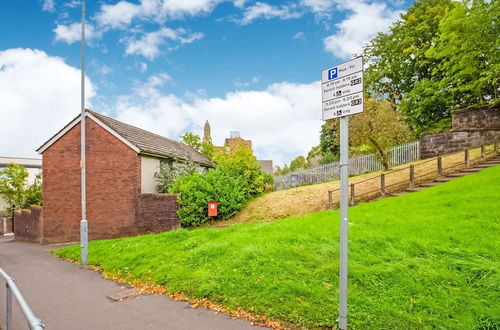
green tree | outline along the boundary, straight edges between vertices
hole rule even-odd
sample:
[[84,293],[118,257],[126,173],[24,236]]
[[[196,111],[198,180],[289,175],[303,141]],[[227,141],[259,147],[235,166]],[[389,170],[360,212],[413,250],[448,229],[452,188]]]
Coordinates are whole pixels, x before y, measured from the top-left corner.
[[180,137],[183,142],[188,145],[192,147],[201,153],[206,157],[209,159],[213,159],[215,150],[215,148],[211,140],[203,141],[201,140],[200,136],[197,135],[190,132],[188,132],[181,136]]
[[218,166],[223,167],[233,172],[235,175],[243,177],[248,186],[248,196],[257,195],[263,192],[266,180],[265,173],[261,170],[260,165],[253,153],[252,149],[242,145],[229,152],[221,151],[214,156],[214,160]]
[[500,56],[499,52],[500,26],[498,20],[500,9],[499,1],[476,0],[472,1],[432,0],[417,0],[401,19],[393,24],[387,33],[381,33],[364,48],[363,53],[366,62],[370,63],[365,72],[365,77],[368,94],[375,98],[387,99],[393,108],[401,111],[415,136],[419,136],[426,132],[442,129],[448,123],[453,109],[468,107],[473,105],[498,102],[498,91],[500,79]]
[[180,137],[183,142],[187,145],[199,151],[201,150],[201,141],[200,136],[197,135],[190,132],[188,132],[181,136]]
[[307,167],[307,162],[304,156],[299,156],[292,160],[290,164],[290,169],[292,172],[295,171],[299,170],[304,169]]
[[439,24],[443,16],[451,9],[458,5],[454,0],[416,0],[406,13],[402,14],[400,19],[392,25],[387,33],[380,33],[363,49],[364,62],[370,63],[365,72],[366,83],[370,92],[380,97],[387,98],[393,106],[399,104],[407,93],[413,89],[414,84],[422,79],[430,78],[436,62],[426,55],[427,50],[433,45],[433,41],[439,32]]
[[25,199],[23,207],[28,208],[32,205],[42,205],[43,203],[42,179],[42,175],[40,172],[35,178],[34,182],[25,190]]
[[351,116],[349,125],[350,143],[350,147],[355,150],[373,153],[379,158],[385,169],[389,169],[389,161],[387,151],[390,147],[411,141],[411,133],[405,124],[404,117],[399,113],[393,110],[390,103],[385,100],[373,100],[369,99],[365,101],[364,112],[355,116]]
[[451,10],[444,16],[439,25],[439,34],[435,39],[435,45],[426,52],[427,56],[439,64],[433,70],[434,76],[443,77],[438,84],[439,91],[445,91],[452,96],[453,107],[466,107],[471,105],[488,103],[493,99],[498,99],[498,91],[500,87],[500,20],[500,1],[493,1],[475,0],[462,3]]
[[29,174],[25,167],[14,163],[10,163],[9,165],[4,168],[0,170],[0,193],[4,198],[10,206],[13,205],[20,207],[24,206],[26,198],[25,192],[27,180]]
[[340,150],[340,127],[338,119],[332,119],[325,121],[321,128],[320,137],[320,148],[323,155],[329,153],[336,155],[338,155]]

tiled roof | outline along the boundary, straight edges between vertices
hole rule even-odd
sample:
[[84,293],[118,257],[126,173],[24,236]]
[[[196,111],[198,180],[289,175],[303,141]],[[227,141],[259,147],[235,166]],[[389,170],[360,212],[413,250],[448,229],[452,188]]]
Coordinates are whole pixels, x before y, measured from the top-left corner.
[[[140,151],[140,153],[155,156],[179,159],[185,160],[190,159],[194,162],[205,166],[212,167],[214,166],[213,162],[191,147],[183,143],[169,139],[160,135],[152,133],[143,129],[127,124],[111,118],[90,110],[86,110],[87,113],[93,116],[104,124],[131,144],[137,147]],[[45,144],[39,149],[39,150],[43,148]]]

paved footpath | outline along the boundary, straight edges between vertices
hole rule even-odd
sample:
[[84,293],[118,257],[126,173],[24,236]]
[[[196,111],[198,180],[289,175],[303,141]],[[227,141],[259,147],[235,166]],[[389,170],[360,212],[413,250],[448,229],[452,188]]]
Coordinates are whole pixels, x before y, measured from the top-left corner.
[[[234,330],[243,329],[254,330],[259,328],[253,326],[247,321],[232,319],[226,315],[201,308],[192,308],[184,302],[175,301],[167,296],[155,295],[142,295],[114,303],[106,297],[121,291],[120,284],[103,278],[98,272],[84,269],[78,265],[60,260],[49,253],[56,246],[42,246],[30,243],[14,242],[11,237],[0,236],[0,267],[13,277],[20,290],[37,317],[41,318],[47,329],[52,330],[104,329],[108,330],[145,329],[201,329]],[[0,278],[0,329],[5,326],[5,282]],[[14,330],[27,329],[26,323],[17,303],[14,303]]]

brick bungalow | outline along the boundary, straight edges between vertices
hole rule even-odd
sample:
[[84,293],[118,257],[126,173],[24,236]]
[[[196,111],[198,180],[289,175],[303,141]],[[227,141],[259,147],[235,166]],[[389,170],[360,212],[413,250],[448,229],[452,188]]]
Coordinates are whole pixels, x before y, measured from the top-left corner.
[[[89,224],[89,240],[103,239],[169,230],[179,227],[177,213],[176,195],[157,194],[154,176],[162,162],[173,164],[190,158],[201,170],[213,167],[213,163],[194,149],[184,144],[124,123],[86,109],[86,131],[87,217]],[[40,147],[37,151],[42,154],[44,206],[42,212],[37,212],[39,220],[25,217],[24,222],[37,221],[35,239],[27,239],[45,244],[78,241],[81,216],[80,191],[80,116],[78,116]],[[23,227],[29,230],[28,224]]]

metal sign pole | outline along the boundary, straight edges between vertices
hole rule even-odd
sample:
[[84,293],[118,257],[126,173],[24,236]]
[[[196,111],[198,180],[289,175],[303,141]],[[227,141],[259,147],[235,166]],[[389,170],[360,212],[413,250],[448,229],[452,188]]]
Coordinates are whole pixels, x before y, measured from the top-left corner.
[[88,223],[86,217],[86,141],[85,118],[85,73],[84,68],[85,60],[84,62],[85,48],[85,0],[82,0],[81,42],[81,164],[81,201],[82,217],[80,227],[81,262],[84,267],[88,264]]
[[349,167],[348,150],[348,145],[349,141],[348,136],[348,116],[340,117],[340,256],[339,279],[339,329],[343,330],[347,329],[347,318],[348,302],[347,298],[348,272],[348,171]]
[[348,191],[349,161],[348,154],[349,147],[348,126],[348,117],[353,114],[362,113],[364,109],[363,58],[359,57],[326,69],[322,70],[321,74],[322,92],[322,119],[327,120],[335,118],[340,118],[340,253],[339,276],[339,329],[343,330],[347,329],[348,300],[348,200],[349,196]]

